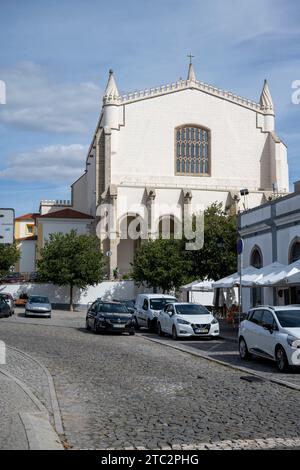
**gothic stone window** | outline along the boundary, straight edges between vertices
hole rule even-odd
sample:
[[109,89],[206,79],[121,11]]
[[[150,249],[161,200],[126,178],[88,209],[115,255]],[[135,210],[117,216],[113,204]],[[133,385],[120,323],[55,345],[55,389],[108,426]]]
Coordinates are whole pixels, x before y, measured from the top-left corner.
[[193,125],[186,125],[175,128],[175,153],[176,157],[175,172],[178,175],[186,175],[195,176],[199,175],[208,176],[210,171],[210,132],[208,129]]

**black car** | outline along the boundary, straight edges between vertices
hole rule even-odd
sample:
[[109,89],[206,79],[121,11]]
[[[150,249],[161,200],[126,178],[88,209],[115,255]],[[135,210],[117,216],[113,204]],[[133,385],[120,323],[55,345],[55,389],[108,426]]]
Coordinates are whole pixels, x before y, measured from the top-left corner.
[[125,304],[121,302],[109,301],[96,300],[88,309],[86,317],[86,330],[92,330],[97,333],[107,331],[121,333],[126,332],[130,335],[135,335],[135,323],[132,314],[128,310]]
[[9,317],[11,315],[11,311],[10,307],[4,298],[0,296],[0,317]]
[[[125,304],[125,305],[130,313],[134,313],[136,309],[135,308],[135,300],[130,300],[132,299],[128,300],[127,299],[125,300],[121,300],[120,302],[124,304]],[[119,301],[115,300],[118,302],[119,302]]]

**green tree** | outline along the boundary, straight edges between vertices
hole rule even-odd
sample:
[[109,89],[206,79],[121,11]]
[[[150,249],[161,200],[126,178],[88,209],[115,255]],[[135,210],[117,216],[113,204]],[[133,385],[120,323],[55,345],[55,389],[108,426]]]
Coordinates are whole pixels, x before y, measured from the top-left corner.
[[51,282],[59,286],[70,286],[70,310],[73,310],[73,289],[76,287],[83,289],[90,285],[94,285],[102,281],[104,264],[103,257],[99,247],[99,239],[91,235],[79,235],[73,230],[66,234],[60,233],[50,234],[49,239],[45,244],[40,253],[41,258],[38,261],[38,273],[39,279],[47,282]]
[[131,274],[133,279],[140,285],[144,283],[147,287],[151,287],[155,290],[160,288],[165,292],[178,287],[184,284],[188,270],[188,263],[183,248],[183,242],[178,240],[171,239],[169,240],[160,238],[155,240],[150,240],[149,242],[142,244],[136,253]]
[[237,219],[235,215],[226,214],[222,209],[222,204],[214,203],[204,211],[204,247],[200,250],[189,252],[191,270],[190,275],[191,278],[205,279],[205,278],[217,280],[237,271],[237,254],[236,250],[237,232]]
[[12,245],[4,244],[0,244],[0,277],[7,275],[12,266],[17,262],[20,256],[20,254],[16,244],[10,244]]

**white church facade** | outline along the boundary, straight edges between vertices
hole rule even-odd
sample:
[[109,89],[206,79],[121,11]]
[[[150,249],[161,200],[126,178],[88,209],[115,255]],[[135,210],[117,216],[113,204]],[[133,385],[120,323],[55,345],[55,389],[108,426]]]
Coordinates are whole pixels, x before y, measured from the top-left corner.
[[[71,187],[72,197],[70,207],[74,210],[93,217],[95,222],[87,225],[89,231],[96,231],[100,205],[110,204],[113,209],[113,222],[109,229],[109,237],[100,232],[103,252],[108,253],[109,274],[117,267],[122,275],[129,272],[136,248],[141,241],[127,238],[127,223],[137,218],[145,223],[148,236],[155,238],[159,233],[162,220],[176,221],[181,219],[184,205],[191,215],[215,202],[221,202],[225,210],[237,213],[244,208],[245,200],[240,194],[241,189],[247,189],[247,208],[252,208],[272,199],[275,187],[277,194],[286,194],[289,190],[287,149],[276,133],[274,107],[268,84],[264,84],[259,102],[255,102],[209,85],[197,80],[192,63],[190,61],[187,79],[155,88],[121,96],[111,70],[103,99],[101,114],[87,155],[85,172]],[[63,209],[52,205],[51,212]]]
[[221,202],[226,210],[238,211],[244,207],[239,191],[246,188],[249,192],[247,199],[248,207],[255,207],[271,198],[274,186],[279,193],[287,193],[289,189],[287,155],[287,149],[275,132],[275,116],[273,103],[267,82],[265,82],[259,103],[248,100],[197,81],[193,67],[190,62],[187,79],[156,88],[120,96],[112,71],[110,71],[98,125],[87,156],[85,173],[72,185],[72,204],[75,210],[96,216],[97,207],[104,202],[112,203],[115,213],[115,222],[111,230],[114,234],[113,239],[104,241],[102,247],[110,252],[110,272],[117,266],[121,273],[129,272],[137,240],[124,239],[125,219],[131,220],[138,216],[147,223],[149,236],[155,237],[159,230],[159,224],[163,217],[181,219],[183,203],[187,203],[192,213],[215,202]]

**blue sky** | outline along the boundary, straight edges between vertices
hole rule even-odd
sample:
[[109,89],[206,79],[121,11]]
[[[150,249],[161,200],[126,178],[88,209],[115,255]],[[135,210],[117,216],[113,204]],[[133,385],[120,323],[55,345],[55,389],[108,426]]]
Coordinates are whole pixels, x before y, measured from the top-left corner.
[[109,68],[113,67],[119,90],[123,92],[164,84],[186,76],[189,50],[194,54],[194,65],[198,79],[258,101],[264,78],[268,78],[277,113],[277,132],[289,146],[290,182],[300,179],[300,138],[299,133],[300,105],[292,104],[292,82],[300,79],[300,2],[293,0],[186,0],[116,1],[90,0],[0,0],[0,79],[5,81],[7,89],[7,104],[0,106],[0,207],[15,207],[17,214],[38,210],[39,199],[69,199],[69,186],[82,172],[87,147],[94,131],[101,106],[102,93],[106,83]]

